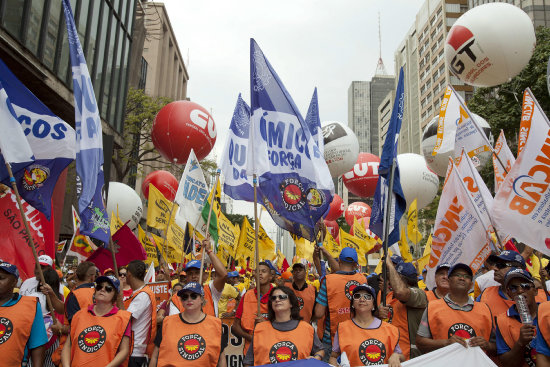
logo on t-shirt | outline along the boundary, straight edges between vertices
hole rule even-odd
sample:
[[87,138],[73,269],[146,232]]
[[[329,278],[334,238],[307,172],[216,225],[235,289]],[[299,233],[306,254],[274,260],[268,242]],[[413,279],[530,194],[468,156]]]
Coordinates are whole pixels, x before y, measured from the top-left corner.
[[386,349],[383,343],[376,339],[368,339],[360,344],[359,349],[359,355],[361,362],[365,365],[375,365],[382,364],[386,356]]
[[106,339],[106,332],[104,328],[98,325],[94,325],[89,327],[85,329],[79,334],[78,339],[78,345],[81,350],[87,353],[94,353],[98,351],[104,344]]
[[203,337],[198,334],[189,334],[180,338],[177,347],[178,347],[178,351],[182,358],[190,361],[195,360],[199,358],[204,354],[206,347],[206,343]]
[[357,281],[355,280],[351,280],[347,282],[345,286],[345,294],[349,301],[350,300],[352,299],[352,293],[355,287],[361,284]]
[[304,303],[303,298],[302,298],[298,296],[297,297],[298,302],[299,306],[299,309],[302,310],[304,306]]
[[11,336],[13,332],[13,326],[12,321],[4,317],[0,317],[0,344],[2,344],[6,342]]
[[537,352],[535,348],[532,346],[533,342],[532,342],[527,345],[526,346],[524,350],[524,359],[526,363],[529,367],[535,367],[536,363],[536,358]]
[[293,361],[298,359],[298,351],[296,346],[292,342],[288,341],[282,341],[278,342],[271,347],[269,355],[270,362],[271,364],[284,362]]
[[475,331],[472,327],[467,324],[461,323],[455,323],[449,328],[448,333],[448,338],[453,337],[451,336],[455,335],[464,339],[469,339],[476,336],[476,332]]

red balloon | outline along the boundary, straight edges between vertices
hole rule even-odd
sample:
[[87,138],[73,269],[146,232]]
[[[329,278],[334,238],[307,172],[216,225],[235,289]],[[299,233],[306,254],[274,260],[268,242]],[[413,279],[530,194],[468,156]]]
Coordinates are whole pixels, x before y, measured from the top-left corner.
[[361,202],[354,202],[348,206],[345,212],[345,218],[347,223],[352,227],[354,222],[354,217],[358,219],[366,217],[370,217],[371,213],[371,207],[365,203]]
[[159,111],[152,126],[151,136],[154,145],[161,155],[168,160],[182,165],[186,163],[190,153],[192,148],[200,161],[209,154],[215,144],[217,133],[215,124],[213,118],[206,109],[196,103],[189,101],[176,101],[168,104]]
[[339,227],[336,221],[334,220],[329,220],[325,219],[324,222],[325,225],[327,230],[332,236],[335,240],[336,239],[339,237]]
[[146,199],[148,199],[149,189],[149,184],[153,184],[169,201],[173,201],[175,197],[179,184],[177,180],[170,172],[162,170],[158,170],[150,173],[146,177],[142,184],[141,189]]
[[343,175],[343,180],[347,189],[355,195],[362,197],[372,197],[374,194],[376,189],[378,178],[378,169],[380,162],[380,158],[375,155],[368,153],[359,153],[357,161],[353,168]]
[[344,211],[345,206],[343,201],[341,197],[339,195],[335,194],[334,194],[332,202],[330,204],[330,208],[325,218],[325,220],[330,221],[334,221],[342,215]]

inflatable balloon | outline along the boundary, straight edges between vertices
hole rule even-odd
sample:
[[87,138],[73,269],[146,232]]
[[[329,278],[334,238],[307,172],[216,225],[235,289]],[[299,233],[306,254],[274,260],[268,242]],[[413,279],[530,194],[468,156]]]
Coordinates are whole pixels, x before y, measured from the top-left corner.
[[168,104],[159,111],[152,126],[151,136],[154,145],[161,155],[169,161],[184,165],[186,164],[191,148],[193,149],[199,161],[209,154],[215,144],[217,133],[215,124],[213,118],[205,108],[191,101],[176,101]]
[[170,172],[162,170],[158,170],[152,172],[147,175],[141,186],[142,192],[146,199],[148,199],[149,189],[149,184],[153,184],[164,196],[164,197],[170,201],[174,200],[179,184],[177,180]]
[[325,220],[330,221],[334,221],[342,215],[344,211],[345,207],[344,203],[342,199],[339,195],[335,194],[334,194],[332,202],[330,204],[330,208],[325,218]]
[[117,214],[117,208],[119,217],[123,223],[129,221],[128,225],[132,230],[136,229],[139,222],[142,216],[143,208],[141,199],[134,189],[122,183],[116,182],[110,182],[109,184],[107,205],[106,209],[109,216],[113,213]]
[[343,180],[344,184],[349,191],[360,197],[370,197],[374,195],[376,189],[378,178],[378,169],[380,162],[380,158],[375,155],[368,153],[359,153],[357,161],[351,170],[343,175]]
[[332,236],[335,240],[336,239],[339,237],[339,226],[335,220],[326,220],[325,218],[324,223],[325,225],[327,230]]
[[371,217],[371,208],[368,204],[361,202],[354,202],[348,206],[348,207],[345,211],[345,219],[349,226],[353,226],[354,221],[354,217],[358,219],[365,217]]
[[507,82],[520,73],[530,60],[536,43],[534,27],[528,15],[518,7],[505,3],[496,2],[477,6],[468,11],[458,18],[450,30],[446,39],[445,50],[446,62],[453,74],[467,84],[480,87],[491,87]]
[[405,153],[397,156],[397,160],[400,172],[400,181],[407,204],[407,208],[417,197],[417,209],[422,209],[434,199],[437,193],[439,185],[439,180],[436,174],[429,169],[423,156],[412,153]]
[[324,122],[322,128],[324,140],[324,157],[329,169],[331,176],[335,178],[340,176],[351,169],[356,162],[359,151],[359,143],[357,138],[353,131],[348,126],[336,121],[331,121],[329,122]]

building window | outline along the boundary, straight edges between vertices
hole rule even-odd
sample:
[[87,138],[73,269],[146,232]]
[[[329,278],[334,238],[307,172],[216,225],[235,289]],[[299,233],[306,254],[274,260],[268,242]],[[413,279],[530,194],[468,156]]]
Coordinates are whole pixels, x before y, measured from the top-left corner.
[[148,68],[148,64],[146,60],[142,57],[141,60],[140,74],[140,78],[138,84],[138,88],[144,90],[146,86],[147,72]]

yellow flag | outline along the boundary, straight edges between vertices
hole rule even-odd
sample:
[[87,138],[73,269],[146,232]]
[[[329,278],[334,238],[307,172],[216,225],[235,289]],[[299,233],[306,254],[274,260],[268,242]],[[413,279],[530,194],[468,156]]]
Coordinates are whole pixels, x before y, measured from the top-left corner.
[[232,224],[221,211],[219,217],[217,218],[218,234],[218,246],[223,246],[228,252],[230,256],[235,257],[235,253],[237,249],[238,242],[240,233],[240,230]]
[[[185,231],[175,223],[172,223],[168,229],[166,242],[173,248],[181,252],[184,248],[185,236]],[[181,259],[177,261],[179,263]]]
[[414,199],[409,208],[407,219],[407,234],[410,241],[416,244],[422,239],[422,235],[418,229],[418,218],[417,203],[417,199]]
[[139,239],[147,254],[147,258],[144,262],[149,265],[153,261],[156,268],[159,265],[158,260],[156,246],[147,235],[140,225],[138,223],[138,235]]
[[117,207],[117,213],[112,212],[110,220],[110,230],[111,236],[117,232],[124,224],[121,220],[118,214],[118,204]]
[[218,248],[218,252],[216,254],[217,257],[219,258],[223,265],[227,267],[229,260],[231,256],[228,249],[222,244],[219,244]]
[[[175,220],[175,209],[177,212],[177,205],[167,200],[159,190],[151,184],[149,186],[148,206],[147,215],[147,225],[160,230],[166,231],[169,224],[168,221],[171,216],[171,223]],[[172,211],[173,215],[169,215]]]
[[341,248],[349,247],[353,248],[357,251],[358,257],[358,261],[359,265],[364,266],[368,265],[365,257],[366,251],[365,253],[364,249],[366,245],[365,241],[346,232],[340,229],[340,236],[339,234]]
[[354,217],[354,221],[353,228],[354,236],[358,238],[363,241],[362,245],[361,250],[365,255],[374,248],[377,243],[376,239],[370,236],[369,235],[363,225],[358,221],[356,217]]
[[272,260],[276,256],[275,249],[275,244],[272,240],[267,234],[267,233],[260,223],[259,228],[259,232],[258,236],[259,240],[259,255],[260,261],[265,260]]
[[399,250],[401,254],[401,256],[405,262],[412,262],[413,260],[412,256],[410,252],[410,248],[407,240],[406,233],[405,229],[403,227],[401,230],[401,238],[398,243],[399,245]]
[[427,241],[423,254],[423,256],[417,261],[418,265],[418,269],[421,274],[422,271],[429,262],[431,251],[432,236],[430,234],[430,236]]
[[277,267],[280,269],[282,269],[283,263],[285,259],[286,259],[284,255],[281,251],[277,249]]
[[296,246],[296,256],[298,260],[305,259],[310,262],[313,262],[313,257],[312,257],[315,244],[307,239],[291,234]]
[[[181,260],[181,251],[173,247],[171,243],[166,242],[166,246],[162,246],[164,239],[156,235],[152,234],[154,240],[156,244],[158,249],[163,257],[167,263],[179,263]],[[164,249],[164,248],[166,248],[166,253]]]
[[326,235],[323,242],[323,246],[328,250],[332,257],[337,258],[339,258],[338,257],[340,253],[340,244],[335,240],[331,234],[327,231]]
[[243,221],[242,226],[240,233],[237,250],[235,256],[236,259],[245,259],[249,256],[252,260],[254,259],[255,241],[255,233],[253,228],[246,217],[245,217]]

